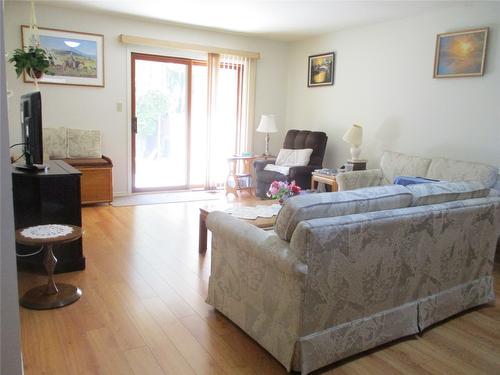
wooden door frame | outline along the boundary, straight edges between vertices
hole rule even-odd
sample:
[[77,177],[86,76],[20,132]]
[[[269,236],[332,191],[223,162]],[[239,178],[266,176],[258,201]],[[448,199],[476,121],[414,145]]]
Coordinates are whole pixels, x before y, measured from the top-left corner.
[[[139,52],[131,52],[131,142],[131,174],[132,180],[131,189],[133,193],[140,192],[166,191],[169,190],[188,190],[195,186],[190,186],[191,146],[191,119],[192,85],[192,65],[207,65],[205,61],[186,58],[165,56]],[[185,167],[186,173],[186,184],[179,186],[158,187],[148,188],[138,188],[135,186],[136,178],[136,124],[134,124],[136,117],[136,109],[135,68],[136,60],[142,60],[158,62],[184,64],[187,68],[187,83],[186,87],[187,93],[187,116],[186,120],[187,124],[186,145],[186,163]]]

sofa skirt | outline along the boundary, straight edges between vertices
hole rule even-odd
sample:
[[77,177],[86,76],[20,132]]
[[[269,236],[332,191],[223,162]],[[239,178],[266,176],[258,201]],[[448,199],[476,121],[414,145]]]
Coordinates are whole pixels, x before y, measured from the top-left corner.
[[[292,369],[307,374],[315,370],[351,356],[403,337],[415,334],[436,323],[465,310],[484,304],[493,302],[495,298],[493,279],[490,275],[452,288],[441,292],[368,317],[359,319],[332,327],[322,331],[298,338],[292,360]],[[287,363],[281,363],[287,367]]]

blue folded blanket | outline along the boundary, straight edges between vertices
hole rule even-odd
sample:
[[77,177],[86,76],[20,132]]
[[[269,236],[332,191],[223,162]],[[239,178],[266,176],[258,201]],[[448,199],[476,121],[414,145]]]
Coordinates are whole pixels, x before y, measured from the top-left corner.
[[430,179],[421,177],[407,176],[396,176],[394,180],[393,184],[397,184],[405,186],[413,184],[418,184],[434,182],[438,182],[441,180]]

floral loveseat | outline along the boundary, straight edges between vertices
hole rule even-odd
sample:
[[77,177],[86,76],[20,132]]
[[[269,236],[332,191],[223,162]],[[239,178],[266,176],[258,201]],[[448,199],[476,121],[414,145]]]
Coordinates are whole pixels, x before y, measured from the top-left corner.
[[500,192],[500,182],[498,178],[498,168],[496,167],[479,163],[469,162],[443,158],[427,158],[409,155],[401,153],[386,151],[382,156],[379,169],[373,169],[362,171],[356,171],[341,173],[336,176],[336,180],[340,191],[372,186],[379,186],[392,184],[396,176],[415,176],[433,179],[451,181],[480,181],[490,188],[494,188]]
[[469,308],[495,301],[492,273],[495,248],[500,232],[500,197],[488,196],[490,189],[478,182],[448,182],[405,186],[395,185],[367,188],[335,193],[308,194],[287,199],[278,216],[274,231],[266,231],[222,212],[208,214],[207,226],[212,232],[212,264],[207,302],[235,323],[267,350],[288,370],[296,370],[307,373],[336,361],[396,339],[417,333],[437,322]]

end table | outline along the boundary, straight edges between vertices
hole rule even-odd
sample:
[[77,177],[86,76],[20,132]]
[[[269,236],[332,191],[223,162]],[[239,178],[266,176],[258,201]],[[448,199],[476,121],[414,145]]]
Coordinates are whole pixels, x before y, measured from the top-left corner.
[[79,239],[82,235],[82,231],[80,227],[71,225],[64,225],[50,224],[25,228],[16,230],[16,241],[20,244],[31,246],[42,246],[45,253],[44,260],[44,265],[48,275],[48,284],[35,287],[26,292],[20,299],[20,304],[27,308],[40,310],[58,308],[68,305],[78,300],[81,296],[82,292],[79,288],[69,284],[55,282],[53,277],[57,259],[54,255],[53,251],[53,247]]
[[324,174],[316,172],[312,172],[311,181],[311,190],[316,190],[319,182],[331,186],[331,191],[334,192],[338,191],[338,186],[336,181],[336,177],[337,176],[333,175]]

